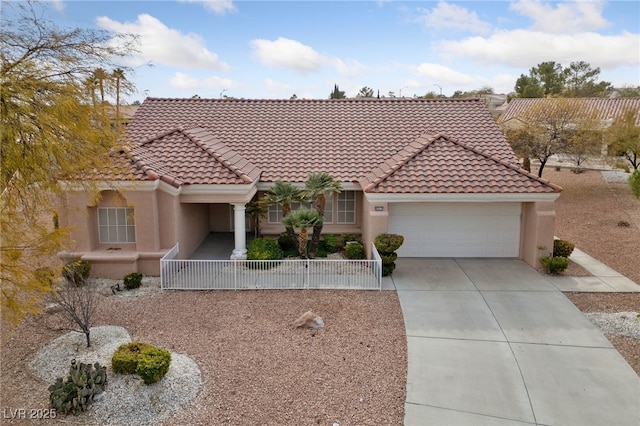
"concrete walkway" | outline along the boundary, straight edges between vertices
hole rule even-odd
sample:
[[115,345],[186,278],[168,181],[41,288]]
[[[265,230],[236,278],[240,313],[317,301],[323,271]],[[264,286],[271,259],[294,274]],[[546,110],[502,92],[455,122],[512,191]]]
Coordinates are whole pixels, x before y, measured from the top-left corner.
[[640,425],[640,378],[596,327],[561,293],[558,287],[579,289],[585,286],[604,291],[604,286],[626,288],[628,284],[607,269],[599,270],[598,282],[557,280],[540,274],[522,261],[510,259],[432,259],[400,258],[392,277],[385,278],[383,287],[397,290],[404,316],[408,343],[408,371],[404,425]]

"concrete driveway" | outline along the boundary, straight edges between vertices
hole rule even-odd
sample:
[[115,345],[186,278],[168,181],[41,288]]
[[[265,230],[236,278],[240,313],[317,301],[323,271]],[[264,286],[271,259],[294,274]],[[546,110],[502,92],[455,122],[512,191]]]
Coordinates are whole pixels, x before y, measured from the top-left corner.
[[640,425],[640,379],[610,343],[553,284],[521,260],[505,259],[416,259],[402,258],[397,261],[397,269],[385,284],[396,288],[404,314],[408,345],[408,374],[405,425]]

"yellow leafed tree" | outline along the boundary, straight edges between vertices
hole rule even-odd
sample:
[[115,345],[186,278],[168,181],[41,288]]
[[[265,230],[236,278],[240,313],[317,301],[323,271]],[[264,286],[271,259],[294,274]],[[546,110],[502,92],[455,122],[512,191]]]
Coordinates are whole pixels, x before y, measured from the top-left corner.
[[111,34],[84,29],[61,29],[43,18],[48,5],[31,2],[18,2],[5,5],[0,24],[0,83],[1,149],[0,189],[1,193],[0,239],[0,293],[3,321],[18,322],[25,314],[36,311],[59,267],[55,254],[65,247],[65,230],[58,227],[56,217],[56,195],[63,189],[57,184],[61,179],[78,176],[85,172],[104,166],[106,154],[117,138],[102,105],[98,105],[85,84],[96,68],[114,66],[113,61],[132,52],[136,41],[132,36],[120,37],[115,44]]

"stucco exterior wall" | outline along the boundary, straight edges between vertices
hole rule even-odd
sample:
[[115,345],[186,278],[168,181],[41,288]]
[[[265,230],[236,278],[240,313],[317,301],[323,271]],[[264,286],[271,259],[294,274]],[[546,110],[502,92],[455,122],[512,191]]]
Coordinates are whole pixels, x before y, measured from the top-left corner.
[[176,215],[177,231],[177,240],[180,245],[180,258],[185,259],[189,257],[202,242],[209,232],[210,227],[209,204],[202,204],[180,203],[178,206],[178,211]]
[[540,258],[550,255],[553,251],[553,244],[555,228],[555,206],[553,202],[530,202],[522,204],[522,216],[521,237],[520,258],[536,269],[541,266],[540,262]]
[[367,258],[371,259],[371,246],[376,237],[381,234],[388,232],[389,212],[388,203],[378,202],[372,203],[367,200],[366,197],[363,197],[363,211],[362,218],[363,222],[362,229],[362,238],[366,256]]

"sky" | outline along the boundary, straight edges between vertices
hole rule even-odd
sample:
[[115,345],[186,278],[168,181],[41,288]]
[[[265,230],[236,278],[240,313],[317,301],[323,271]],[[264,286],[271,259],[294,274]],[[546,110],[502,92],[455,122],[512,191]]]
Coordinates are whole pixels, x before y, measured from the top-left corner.
[[189,0],[167,1],[91,1],[55,0],[50,3],[49,18],[62,27],[89,27],[116,33],[139,34],[139,52],[121,63],[135,69],[127,76],[138,88],[125,101],[143,100],[145,96],[219,98],[288,99],[294,94],[299,98],[327,99],[336,84],[352,98],[366,85],[382,96],[420,96],[430,92],[451,96],[456,90],[467,91],[489,86],[497,93],[512,93],[517,77],[543,61],[555,61],[567,66],[573,61],[583,61],[601,69],[600,80],[610,81],[616,86],[640,86],[640,2],[636,1],[453,1],[209,1]]

